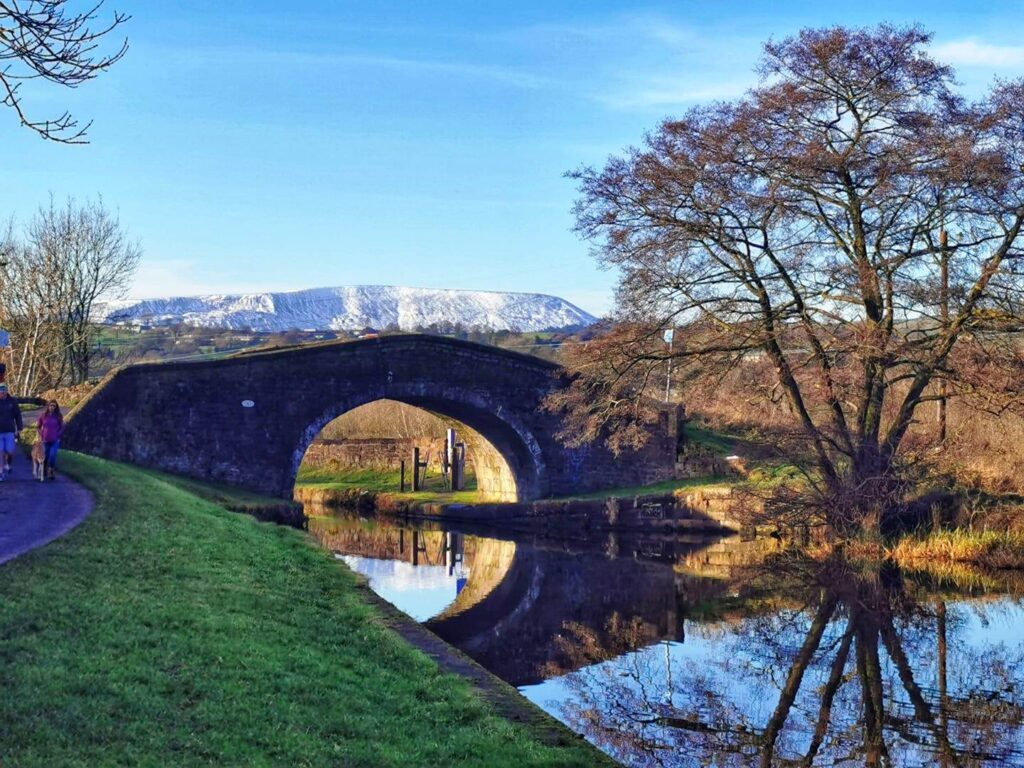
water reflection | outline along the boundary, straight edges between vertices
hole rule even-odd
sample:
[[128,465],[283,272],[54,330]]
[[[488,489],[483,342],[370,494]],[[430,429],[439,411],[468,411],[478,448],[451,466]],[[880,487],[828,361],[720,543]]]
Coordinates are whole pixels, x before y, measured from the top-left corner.
[[312,520],[309,528],[349,563],[370,577],[373,588],[464,651],[622,762],[644,766],[936,766],[1024,765],[1024,605],[1015,596],[995,593],[974,597],[909,578],[890,566],[855,566],[835,556],[818,561],[781,552],[764,553],[749,543],[617,536],[572,543],[532,537],[505,538],[479,531],[416,530],[387,523],[346,519]]
[[689,622],[688,642],[621,652],[632,643],[631,621],[618,621],[620,643],[606,647],[596,643],[585,628],[569,627],[564,644],[591,664],[529,692],[555,709],[563,720],[624,762],[633,765],[732,766],[773,765],[963,766],[1024,764],[1024,611],[1019,600],[1007,597],[974,602],[924,595],[891,567],[866,572],[834,558],[820,564],[796,558],[771,558],[763,568],[751,569],[738,581],[772,603],[738,609],[714,622]]
[[[337,557],[353,570],[366,577],[371,588],[417,621],[425,621],[439,614],[456,601],[469,582],[470,569],[466,560],[466,537],[457,531],[428,531],[392,526],[372,524],[356,517],[313,518],[309,528],[324,546],[334,551]],[[470,557],[474,560],[478,548],[486,542],[474,539],[469,543]],[[482,573],[473,583],[477,586],[484,578]]]

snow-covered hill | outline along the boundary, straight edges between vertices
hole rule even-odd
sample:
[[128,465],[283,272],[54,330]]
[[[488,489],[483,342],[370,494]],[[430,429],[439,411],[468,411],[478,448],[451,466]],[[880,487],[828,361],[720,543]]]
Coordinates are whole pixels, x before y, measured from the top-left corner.
[[382,329],[397,326],[403,330],[411,330],[436,324],[457,323],[465,327],[518,331],[537,331],[589,325],[597,319],[561,298],[539,294],[413,288],[385,286],[350,286],[333,288],[320,288],[290,292],[170,298],[111,302],[99,308],[98,318],[101,322],[137,325],[168,325],[182,323],[194,326],[258,331]]

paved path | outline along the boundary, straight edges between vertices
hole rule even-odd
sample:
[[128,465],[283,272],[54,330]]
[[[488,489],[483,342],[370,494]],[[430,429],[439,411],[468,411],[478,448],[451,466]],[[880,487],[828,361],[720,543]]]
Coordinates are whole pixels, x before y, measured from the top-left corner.
[[30,458],[19,450],[7,481],[0,483],[0,564],[56,539],[78,525],[92,510],[94,503],[91,494],[79,485],[64,477],[43,483],[32,479]]

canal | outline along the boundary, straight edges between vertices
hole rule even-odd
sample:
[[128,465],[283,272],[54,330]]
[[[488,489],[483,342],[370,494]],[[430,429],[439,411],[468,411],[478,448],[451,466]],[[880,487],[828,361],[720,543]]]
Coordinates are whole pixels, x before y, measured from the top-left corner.
[[784,549],[776,542],[605,533],[589,541],[572,541],[459,527],[420,526],[308,508],[310,531],[343,562],[366,577],[374,591],[512,685],[532,701],[623,763],[632,766],[1024,766],[1024,574],[941,569],[906,574],[890,564],[848,561],[836,555],[812,557]]

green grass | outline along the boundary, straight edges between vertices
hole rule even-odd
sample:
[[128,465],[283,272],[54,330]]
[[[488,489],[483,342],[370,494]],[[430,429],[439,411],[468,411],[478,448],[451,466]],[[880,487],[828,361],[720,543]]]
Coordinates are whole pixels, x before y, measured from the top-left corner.
[[649,495],[667,494],[679,490],[710,486],[726,485],[735,483],[735,478],[713,477],[701,477],[664,481],[644,486],[633,486],[592,492],[565,497],[566,499],[589,500],[612,498],[619,498]]
[[[467,489],[456,492],[449,492],[444,488],[442,478],[438,475],[427,475],[424,490],[400,492],[400,473],[396,471],[367,469],[334,469],[301,465],[296,482],[297,486],[344,492],[356,491],[379,494],[385,493],[393,499],[429,503],[472,503],[480,500],[476,487],[475,477],[470,473],[467,477]],[[411,487],[411,474],[406,475],[406,488]]]
[[261,495],[232,486],[193,479],[146,468],[133,468],[138,472],[158,480],[167,482],[195,496],[232,511],[256,513],[262,510],[273,510],[289,504],[287,500]]
[[695,426],[692,422],[687,422],[684,427],[684,432],[687,440],[703,445],[713,452],[720,455],[730,455],[736,452],[737,444],[741,442],[741,438],[707,428]]
[[301,533],[228,512],[151,473],[64,452],[64,469],[90,487],[98,501],[94,513],[69,536],[3,566],[0,581],[0,765],[29,766],[347,765],[352,766],[457,765],[593,765],[596,754],[583,743],[561,748],[542,745],[528,728],[498,717],[461,678],[441,673],[434,663],[385,627],[380,614],[361,597],[357,579]]

